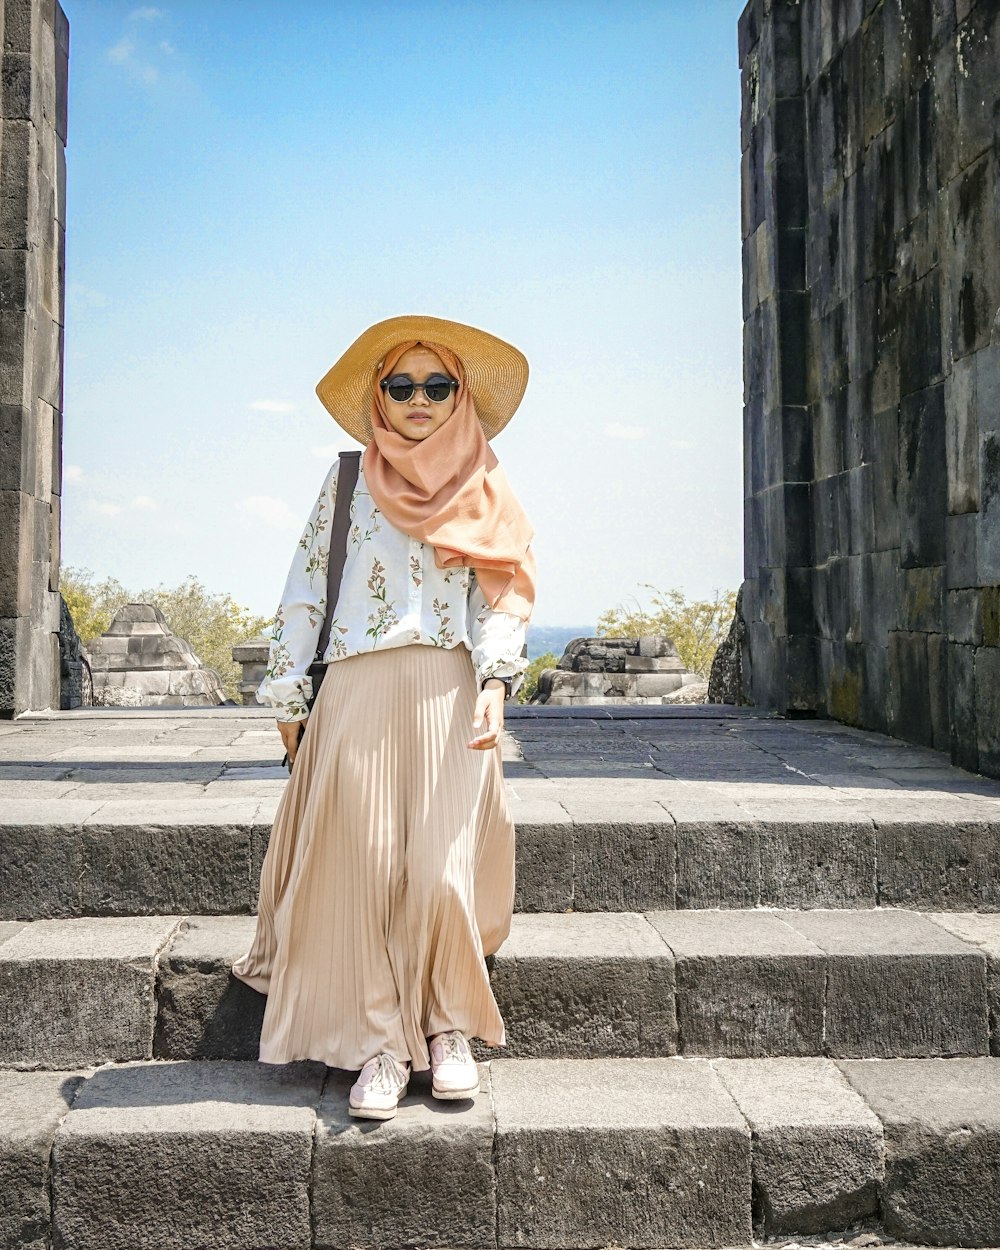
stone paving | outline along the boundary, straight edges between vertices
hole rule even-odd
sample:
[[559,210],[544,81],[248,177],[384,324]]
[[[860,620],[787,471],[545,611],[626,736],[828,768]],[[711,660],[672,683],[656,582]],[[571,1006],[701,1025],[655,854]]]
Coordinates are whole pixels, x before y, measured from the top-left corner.
[[[1000,782],[952,766],[943,753],[827,720],[789,720],[759,716],[743,709],[707,705],[691,707],[552,708],[508,707],[503,746],[508,792],[516,810],[554,803],[572,816],[582,801],[590,814],[606,803],[617,811],[651,805],[674,816],[836,819],[910,813],[947,820],[1000,820]],[[102,821],[137,805],[168,804],[175,818],[183,808],[222,815],[225,806],[262,820],[272,811],[286,780],[279,737],[267,708],[218,708],[175,712],[117,709],[32,714],[0,724],[0,810],[3,823],[61,813],[84,821],[100,813]]]

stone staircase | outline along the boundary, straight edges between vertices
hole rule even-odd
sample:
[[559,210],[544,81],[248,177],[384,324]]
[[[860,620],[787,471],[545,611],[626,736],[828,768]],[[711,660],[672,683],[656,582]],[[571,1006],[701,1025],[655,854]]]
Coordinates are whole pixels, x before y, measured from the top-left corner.
[[81,1250],[292,1250],[301,1247],[735,1247],[793,1238],[965,1246],[1000,1245],[1000,785],[950,767],[939,754],[827,722],[783,723],[732,709],[509,709],[505,772],[518,830],[518,914],[491,973],[510,1041],[501,1055],[481,1050],[483,1089],[473,1104],[436,1103],[423,1073],[391,1123],[351,1121],[344,1108],[352,1076],[311,1060],[276,1066],[255,1061],[265,999],[231,976],[231,961],[249,946],[261,860],[284,777],[268,710],[51,714],[0,725],[0,1245]]

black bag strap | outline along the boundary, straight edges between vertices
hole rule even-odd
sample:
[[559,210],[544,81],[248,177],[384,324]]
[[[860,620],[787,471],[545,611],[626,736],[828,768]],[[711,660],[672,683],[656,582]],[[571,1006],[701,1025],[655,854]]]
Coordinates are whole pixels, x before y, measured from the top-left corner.
[[359,473],[361,451],[344,451],[339,453],[337,489],[330,541],[327,581],[326,613],[315,658],[322,660],[329,642],[335,608],[338,600],[346,559],[348,537],[350,522],[350,508]]

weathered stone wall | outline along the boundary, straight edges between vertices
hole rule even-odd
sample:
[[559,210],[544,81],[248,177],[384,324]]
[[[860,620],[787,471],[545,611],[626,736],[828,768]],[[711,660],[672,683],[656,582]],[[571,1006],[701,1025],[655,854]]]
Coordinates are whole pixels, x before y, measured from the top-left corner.
[[65,160],[68,53],[68,23],[56,0],[0,0],[0,47],[2,51],[2,87],[0,91],[0,716],[60,706],[59,601],[58,589],[61,479],[62,371],[64,310]]
[[1000,2],[994,0],[750,0],[741,17],[745,454],[745,670],[754,703],[785,711],[823,714],[945,749],[962,765],[1000,775],[1000,78]]

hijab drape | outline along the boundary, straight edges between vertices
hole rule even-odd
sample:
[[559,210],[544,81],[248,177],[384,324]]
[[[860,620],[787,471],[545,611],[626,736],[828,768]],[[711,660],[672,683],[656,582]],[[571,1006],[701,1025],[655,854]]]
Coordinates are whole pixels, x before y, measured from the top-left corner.
[[[425,341],[407,341],[392,348],[386,356],[373,389],[371,419],[373,435],[364,452],[364,477],[376,505],[397,528],[434,547],[437,568],[472,566],[489,606],[530,620],[535,596],[535,560],[530,544],[534,531],[486,437],[478,418],[461,359],[443,345]],[[378,382],[392,374],[399,359],[418,342],[434,352],[458,382],[452,415],[424,440],[409,439],[392,428],[386,416],[384,393]]]

